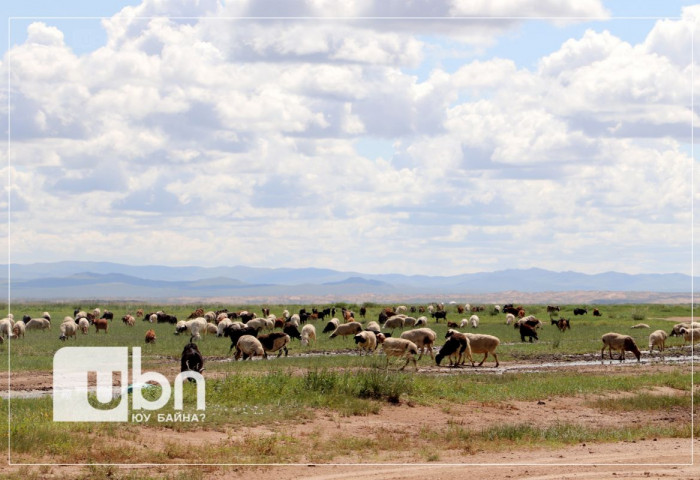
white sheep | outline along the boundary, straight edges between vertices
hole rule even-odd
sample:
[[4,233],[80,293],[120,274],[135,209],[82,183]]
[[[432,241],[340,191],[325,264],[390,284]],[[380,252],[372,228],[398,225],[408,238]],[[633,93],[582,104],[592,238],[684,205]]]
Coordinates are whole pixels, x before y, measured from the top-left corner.
[[389,362],[389,357],[406,357],[406,363],[399,370],[403,370],[410,361],[412,361],[417,372],[417,364],[415,356],[418,354],[418,348],[414,343],[409,340],[401,338],[385,338],[383,334],[379,334],[377,337],[377,341],[382,344],[382,349],[387,358],[386,368],[388,368]]
[[479,318],[477,315],[472,315],[469,320],[470,320],[470,324],[472,328],[477,328],[479,324],[480,319]]
[[51,328],[51,322],[44,318],[34,318],[29,320],[26,324],[26,329],[29,330],[34,329],[38,329],[42,330]]
[[463,328],[469,325],[469,321],[467,318],[463,318],[460,323],[459,326],[459,328]]
[[373,331],[375,334],[380,332],[381,330],[380,326],[379,325],[376,321],[370,321],[367,325],[365,329],[366,330]]
[[70,317],[70,321],[63,322],[60,326],[61,335],[58,339],[65,341],[67,337],[72,337],[76,340],[77,326],[74,320]]
[[221,321],[228,319],[228,313],[224,312],[222,312],[218,314],[216,318],[216,322],[217,326]]
[[396,315],[388,318],[385,322],[383,326],[383,330],[393,330],[397,328],[403,328],[405,319],[402,315]]
[[421,316],[416,319],[415,327],[423,326],[427,326],[428,322],[427,317],[425,316]]
[[354,335],[362,331],[362,325],[358,322],[347,322],[349,323],[342,324],[337,327],[330,336],[329,338],[334,338],[339,335],[344,337],[350,335]]
[[218,328],[216,324],[214,323],[207,323],[206,326],[206,333],[217,335],[218,333]]
[[0,320],[0,336],[6,338],[10,338],[13,332],[13,327],[14,325],[12,320],[8,317]]
[[[258,332],[262,330],[263,329],[267,329],[268,327],[268,323],[266,319],[264,318],[253,318],[246,323],[246,325],[257,330]],[[274,322],[273,325],[274,327]]]
[[417,319],[413,317],[408,316],[404,318],[404,323],[403,327],[406,328],[413,327],[416,325],[417,321]]
[[634,325],[630,328],[635,329],[650,328],[650,326],[646,324],[642,323]]
[[79,311],[79,312],[75,314],[75,317],[76,321],[80,318],[87,318],[87,312],[83,311]]
[[46,319],[50,321],[51,321],[51,316],[47,311],[43,312],[41,316]]
[[494,358],[496,362],[495,368],[499,366],[499,363],[497,355],[495,351],[501,342],[497,337],[490,335],[465,333],[466,336],[469,341],[471,353],[475,354],[480,353],[485,353],[484,357],[478,366],[482,366],[490,353]]
[[217,334],[216,332],[217,337],[222,337],[224,333],[225,328],[228,326],[233,324],[233,321],[227,317],[227,318],[223,319],[218,323],[217,328]]
[[400,337],[401,338],[409,340],[415,344],[420,350],[419,361],[426,349],[434,361],[433,347],[437,337],[436,333],[430,328],[419,328],[403,332]]
[[401,306],[397,306],[395,310],[396,313],[403,313],[407,311],[408,310],[406,306],[404,305],[399,305]]
[[700,328],[686,329],[688,328],[681,328],[680,331],[684,338],[685,343],[689,342],[692,344],[700,342]]
[[639,362],[641,358],[641,353],[635,343],[631,336],[622,335],[612,332],[605,334],[601,337],[603,345],[601,352],[601,362],[604,358],[604,351],[608,347],[610,359],[612,359],[612,350],[621,351],[619,359],[621,362],[625,360],[625,351],[629,351],[633,352]]
[[695,322],[689,323],[683,322],[685,323],[679,323],[673,326],[670,336],[682,336],[681,332],[680,334],[680,329],[683,328],[689,329],[692,328],[700,328],[700,324],[699,322]]
[[511,313],[507,313],[505,319],[506,317],[506,325],[510,325],[510,324],[515,322],[515,316]]
[[217,317],[216,313],[212,311],[207,311],[203,316],[207,322],[213,322],[215,321]]
[[366,352],[367,354],[371,353],[376,349],[377,345],[377,339],[376,334],[372,331],[366,330],[360,332],[354,336],[354,340],[356,344],[360,350]]
[[309,346],[311,343],[316,341],[316,330],[314,326],[310,324],[305,324],[301,331],[301,345],[305,346]]
[[656,330],[649,335],[649,353],[651,354],[654,346],[656,346],[660,353],[664,352],[665,346],[665,342],[667,338],[667,333],[663,330]]
[[89,326],[89,322],[87,318],[81,317],[78,321],[78,327],[80,331],[84,334],[88,334]]
[[25,335],[26,326],[24,322],[20,320],[16,322],[12,328],[12,332],[13,332],[12,338],[17,338],[24,337]]
[[238,361],[241,357],[245,360],[254,356],[262,356],[263,358],[267,358],[267,356],[260,341],[255,337],[251,335],[244,335],[240,337],[235,346],[236,349],[234,357]]
[[157,318],[158,320],[157,314],[154,313],[149,316],[148,321],[151,323],[157,323]]
[[289,323],[294,325],[298,328],[299,328],[301,323],[300,317],[298,314],[294,314],[286,321]]
[[207,327],[208,323],[204,317],[197,317],[197,318],[185,321],[178,321],[176,325],[176,329],[175,334],[179,334],[185,331],[189,330],[191,335],[190,340],[191,341],[201,338],[200,334],[207,334]]
[[92,312],[95,318],[100,318],[101,314],[101,312],[100,308],[95,308]]

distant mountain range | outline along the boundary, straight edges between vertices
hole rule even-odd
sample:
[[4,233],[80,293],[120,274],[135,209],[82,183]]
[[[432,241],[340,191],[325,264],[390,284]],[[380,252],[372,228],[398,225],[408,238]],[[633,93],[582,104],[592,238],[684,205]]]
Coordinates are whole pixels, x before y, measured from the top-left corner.
[[[634,275],[612,272],[591,275],[574,272],[555,272],[536,268],[444,276],[385,274],[366,274],[314,268],[260,268],[240,266],[228,267],[197,267],[137,266],[103,262],[86,262],[67,261],[55,263],[12,264],[10,268],[11,280],[10,291],[12,300],[64,300],[83,299],[146,300],[247,299],[251,301],[280,302],[306,299],[345,300],[396,298],[429,301],[437,296],[461,298],[498,292],[515,292],[532,294],[546,292],[600,292],[591,300],[624,301],[632,295],[617,295],[612,297],[603,292],[650,292],[660,294],[664,298],[690,299],[691,277],[683,274],[642,274]],[[0,282],[7,292],[8,269],[6,264],[0,271]],[[651,299],[660,297],[646,295]]]

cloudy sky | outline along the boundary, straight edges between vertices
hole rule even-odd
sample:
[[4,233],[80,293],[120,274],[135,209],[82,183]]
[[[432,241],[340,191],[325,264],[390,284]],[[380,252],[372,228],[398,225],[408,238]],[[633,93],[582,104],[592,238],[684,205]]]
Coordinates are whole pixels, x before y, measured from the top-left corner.
[[7,39],[1,67],[0,109],[10,130],[0,151],[5,186],[0,206],[9,222],[0,229],[0,245],[15,263],[72,260],[112,261],[133,264],[220,266],[321,267],[364,272],[444,275],[529,267],[597,273],[612,270],[630,273],[691,272],[693,180],[692,124],[699,125],[693,106],[692,46],[700,5],[679,1],[527,0],[501,1],[433,0],[401,1],[247,0],[56,2],[47,0],[0,6],[8,22],[0,22],[0,38]]

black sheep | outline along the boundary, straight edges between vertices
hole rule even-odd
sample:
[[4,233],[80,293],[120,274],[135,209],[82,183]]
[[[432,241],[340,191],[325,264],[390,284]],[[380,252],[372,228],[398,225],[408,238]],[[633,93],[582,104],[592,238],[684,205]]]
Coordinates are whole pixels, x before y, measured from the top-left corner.
[[439,366],[443,358],[452,355],[458,355],[456,363],[450,362],[450,366],[456,366],[459,362],[459,358],[463,355],[467,348],[467,342],[466,338],[462,337],[450,336],[438,353],[435,358],[436,364]]
[[[190,371],[194,371],[201,374],[204,369],[204,360],[202,355],[199,350],[197,345],[193,343],[188,343],[184,348],[181,357],[181,372]],[[188,381],[194,381],[191,377]]]
[[286,322],[284,325],[283,329],[283,333],[287,335],[289,335],[290,339],[297,339],[301,340],[301,335],[298,329],[294,323]]
[[229,353],[233,350],[237,343],[240,338],[244,335],[251,335],[257,338],[258,332],[256,328],[246,326],[241,328],[235,324],[227,326],[224,330],[224,336],[230,338],[232,343],[230,348]]
[[529,325],[525,324],[520,324],[520,331],[521,341],[525,343],[525,337],[529,337],[529,342],[532,343],[533,339],[538,340],[537,334],[534,328]]

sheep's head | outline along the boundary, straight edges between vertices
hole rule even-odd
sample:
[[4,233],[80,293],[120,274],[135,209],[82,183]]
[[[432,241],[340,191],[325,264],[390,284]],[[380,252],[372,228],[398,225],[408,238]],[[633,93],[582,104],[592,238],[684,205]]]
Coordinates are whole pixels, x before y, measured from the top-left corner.
[[378,333],[376,334],[377,344],[381,344],[385,341],[386,337],[386,335],[382,333]]
[[640,360],[641,362],[641,353],[635,343],[633,339],[628,337],[624,341],[624,350],[627,351],[633,352],[633,353],[636,357],[639,363]]

